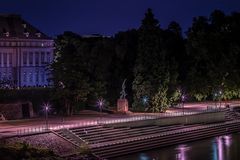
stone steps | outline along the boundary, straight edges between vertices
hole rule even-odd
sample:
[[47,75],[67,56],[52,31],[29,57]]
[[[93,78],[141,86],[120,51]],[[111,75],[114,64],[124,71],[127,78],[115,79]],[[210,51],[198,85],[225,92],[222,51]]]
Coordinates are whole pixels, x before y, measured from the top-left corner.
[[240,119],[240,116],[233,111],[229,111],[231,110],[228,108],[226,108],[224,109],[225,113],[225,117],[226,121],[228,121]]
[[[187,142],[222,135],[229,133],[240,131],[240,120],[235,120],[233,121],[226,121],[225,123],[202,125],[198,124],[190,125],[182,126],[184,125],[177,125],[161,127],[159,126],[149,126],[134,128],[117,128],[105,127],[101,125],[92,126],[84,127],[78,127],[69,129],[72,135],[65,134],[60,130],[56,131],[56,132],[70,141],[75,144],[79,144],[78,138],[89,145],[93,153],[100,157],[105,158],[110,158],[123,155],[141,151],[146,150]],[[225,116],[232,120],[233,119],[239,118],[239,116],[234,115],[232,111],[225,109]]]
[[144,129],[125,129],[124,131],[120,131],[116,130],[107,132],[103,134],[101,133],[99,133],[96,135],[91,134],[90,136],[86,134],[85,135],[77,134],[75,134],[89,142],[89,144],[99,143],[107,141],[114,141],[114,140],[126,138],[139,136],[151,134],[156,133],[164,132],[169,131],[175,129],[181,129],[186,127],[187,126],[183,126],[165,127],[161,128],[156,126],[155,128],[150,130]]
[[[106,146],[102,146],[98,148],[93,148],[92,151],[99,156],[105,158],[109,158],[118,156],[131,153],[138,152],[143,150],[147,150],[155,148],[162,147],[170,145],[177,144],[190,141],[193,141],[206,138],[222,135],[229,133],[240,131],[240,127],[235,124],[227,124],[229,125],[225,125],[214,127],[207,127],[202,129],[198,129],[194,131],[189,131],[163,136],[155,137],[147,139],[132,141],[126,143],[122,143],[113,145]],[[226,126],[228,129],[228,131],[226,131]],[[239,122],[238,125],[240,124]]]

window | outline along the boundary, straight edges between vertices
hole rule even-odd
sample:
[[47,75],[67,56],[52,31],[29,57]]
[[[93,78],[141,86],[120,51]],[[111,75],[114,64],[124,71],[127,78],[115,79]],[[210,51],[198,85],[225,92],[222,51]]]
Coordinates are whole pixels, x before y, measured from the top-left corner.
[[39,82],[39,74],[40,73],[36,72],[35,77],[35,81],[38,82]]
[[11,80],[12,78],[12,72],[9,72],[8,75],[8,79]]
[[45,75],[43,71],[41,74],[41,81],[44,82],[45,82]]
[[9,53],[9,66],[12,66],[12,53]]
[[27,64],[27,52],[24,52],[23,55],[23,65],[26,66]]
[[50,52],[47,52],[47,63],[50,63]]
[[33,76],[31,72],[29,74],[29,82],[32,82],[33,78]]
[[23,81],[26,82],[27,82],[27,76],[26,72],[24,72],[23,77]]
[[29,65],[32,65],[33,63],[33,52],[30,52],[29,55]]
[[6,65],[7,67],[7,53],[3,53],[3,59],[4,63],[3,61],[5,67]]
[[41,52],[41,64],[44,64],[45,62],[45,53],[43,52]]
[[35,65],[39,65],[39,52],[35,52]]
[[2,53],[0,53],[0,67],[2,64]]

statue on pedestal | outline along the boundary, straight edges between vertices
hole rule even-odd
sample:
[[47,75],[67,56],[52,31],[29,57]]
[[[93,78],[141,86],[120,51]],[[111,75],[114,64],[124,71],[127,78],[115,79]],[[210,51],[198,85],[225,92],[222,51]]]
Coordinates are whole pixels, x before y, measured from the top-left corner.
[[119,93],[121,94],[120,99],[125,99],[126,95],[127,95],[125,91],[126,86],[125,85],[126,79],[124,79],[122,86],[122,91]]
[[121,94],[119,100],[118,98],[117,107],[117,111],[120,112],[124,112],[124,113],[128,112],[128,102],[126,98],[126,94],[127,95],[125,91],[126,85],[125,87],[126,79],[124,79],[122,86],[122,91],[119,93]]

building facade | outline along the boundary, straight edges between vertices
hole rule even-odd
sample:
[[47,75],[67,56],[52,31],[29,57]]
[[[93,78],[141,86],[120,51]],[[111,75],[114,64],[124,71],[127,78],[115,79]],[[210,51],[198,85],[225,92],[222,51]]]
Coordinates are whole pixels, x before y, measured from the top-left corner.
[[47,86],[51,84],[49,79],[50,77],[49,66],[53,59],[54,41],[52,39],[24,20],[18,15],[0,15],[0,79],[2,87],[20,87]]

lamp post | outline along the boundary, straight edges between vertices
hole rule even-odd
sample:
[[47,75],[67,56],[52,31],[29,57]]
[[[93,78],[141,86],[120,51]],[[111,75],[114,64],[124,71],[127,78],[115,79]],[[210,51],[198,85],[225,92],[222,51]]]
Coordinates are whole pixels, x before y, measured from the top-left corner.
[[100,98],[97,102],[97,106],[98,106],[101,113],[100,119],[102,122],[102,111],[104,104],[104,99]]
[[45,120],[46,128],[48,131],[49,126],[48,125],[48,111],[50,110],[50,106],[49,103],[44,103],[43,106],[43,108],[45,112]]
[[215,105],[215,110],[217,107],[217,100],[218,94],[216,93],[214,93],[214,97]]
[[221,107],[221,101],[222,95],[222,91],[220,89],[219,94],[219,110]]
[[[144,112],[147,111],[148,107],[147,109],[149,99],[147,98],[149,97],[145,96],[142,98],[142,102],[144,106]],[[145,114],[145,120],[146,118],[146,112]]]
[[46,125],[46,129],[48,129],[48,109],[49,109],[47,105],[45,109],[45,113]]
[[101,98],[99,101],[99,108],[101,113],[102,113],[103,101]]
[[184,116],[184,106],[185,98],[186,98],[184,94],[181,96],[182,105],[183,113]]
[[[64,92],[65,87],[66,87],[62,81],[59,81],[58,84],[59,88],[61,91],[59,92]],[[62,114],[61,117],[62,115],[61,122],[64,123],[64,114],[62,110],[61,113]],[[63,98],[64,104],[66,104],[66,98],[65,97]]]

